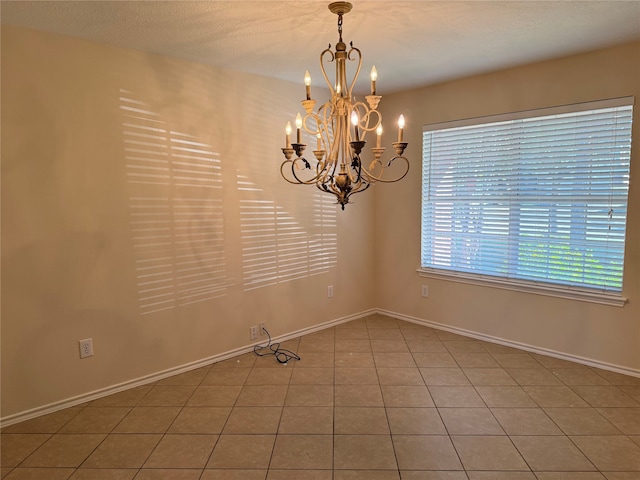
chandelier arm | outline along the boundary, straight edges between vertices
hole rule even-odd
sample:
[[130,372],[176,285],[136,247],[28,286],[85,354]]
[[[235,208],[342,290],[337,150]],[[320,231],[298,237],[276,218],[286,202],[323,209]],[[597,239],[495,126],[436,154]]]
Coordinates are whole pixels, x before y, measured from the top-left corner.
[[[302,157],[297,157],[296,159],[290,160],[285,160],[281,165],[280,169],[282,177],[288,182],[294,184],[299,184],[310,185],[315,184],[320,177],[319,173],[313,176],[313,177],[307,180],[299,178],[295,171],[296,168],[300,169],[300,167],[295,163],[302,159]],[[288,178],[285,174],[285,165],[289,163],[291,164],[291,173],[295,181]]]
[[352,92],[360,72],[362,64],[362,55],[360,50],[352,45],[348,52],[347,57],[348,60],[353,61],[352,52],[356,52],[358,55],[358,62],[355,74],[352,80],[348,90],[350,98],[352,96]]
[[325,61],[328,63],[331,63],[335,61],[335,56],[331,48],[330,44],[329,47],[323,51],[320,55],[320,65],[321,71],[326,82],[331,92],[332,96],[335,95],[335,86],[330,83],[324,64],[324,58],[326,54],[330,55],[330,59]]
[[[381,165],[381,173],[378,177],[363,166],[362,168],[366,176],[370,179],[370,183],[393,183],[402,180],[408,173],[410,165],[409,161],[406,157],[400,156],[395,156],[388,162],[386,167],[378,161]],[[395,160],[401,160],[405,162],[403,173],[399,176],[391,179],[387,179],[383,178],[384,173],[387,167],[391,165]]]

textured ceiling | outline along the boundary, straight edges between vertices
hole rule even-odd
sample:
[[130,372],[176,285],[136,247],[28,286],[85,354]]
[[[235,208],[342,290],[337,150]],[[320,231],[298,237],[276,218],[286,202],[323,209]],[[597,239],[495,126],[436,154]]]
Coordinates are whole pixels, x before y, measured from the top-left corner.
[[[344,16],[343,35],[345,42],[351,42],[363,52],[363,73],[360,85],[365,85],[371,64],[377,67],[379,93],[385,93],[503,68],[595,49],[640,38],[640,1],[399,1],[353,0],[353,11]],[[315,85],[320,83],[319,54],[328,44],[335,45],[337,38],[337,17],[327,9],[328,1],[229,1],[4,1],[0,2],[2,23],[23,26],[241,71],[301,82],[304,71],[309,68]]]

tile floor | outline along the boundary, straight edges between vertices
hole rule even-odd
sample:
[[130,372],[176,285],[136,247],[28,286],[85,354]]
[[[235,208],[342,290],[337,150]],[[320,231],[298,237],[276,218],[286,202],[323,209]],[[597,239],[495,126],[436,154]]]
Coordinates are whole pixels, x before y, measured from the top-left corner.
[[302,359],[282,366],[273,358],[249,354],[2,429],[1,439],[2,478],[8,480],[153,480],[493,480],[640,480],[640,379],[488,343],[376,315],[289,341],[283,346],[298,352]]

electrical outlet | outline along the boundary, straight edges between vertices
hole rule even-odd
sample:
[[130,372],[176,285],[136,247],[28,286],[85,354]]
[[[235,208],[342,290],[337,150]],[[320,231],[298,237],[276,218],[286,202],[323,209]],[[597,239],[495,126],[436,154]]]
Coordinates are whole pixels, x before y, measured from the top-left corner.
[[421,293],[422,297],[428,297],[428,285],[422,285],[422,288]]
[[333,298],[334,294],[334,290],[333,286],[328,286],[327,289],[327,297],[329,298]]
[[256,325],[250,327],[250,339],[252,340],[256,340],[258,336],[258,326]]
[[80,340],[79,342],[80,354],[80,358],[84,358],[88,357],[93,356],[93,349],[92,340],[93,339],[89,338],[88,339]]
[[266,328],[266,322],[260,322],[259,325],[259,334],[262,336],[267,335]]

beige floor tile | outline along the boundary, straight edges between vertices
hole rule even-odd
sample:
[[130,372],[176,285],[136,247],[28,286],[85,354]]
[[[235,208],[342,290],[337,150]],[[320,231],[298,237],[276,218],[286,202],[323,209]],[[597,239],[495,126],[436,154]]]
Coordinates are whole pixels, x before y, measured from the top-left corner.
[[49,414],[45,415],[9,426],[2,429],[2,433],[50,433],[55,433],[80,412],[82,411],[83,407],[72,407]]
[[305,480],[333,480],[333,470],[278,470],[270,469],[267,476],[267,480],[290,480],[294,479]]
[[627,385],[622,385],[624,386],[619,386],[620,390],[622,391],[631,397],[640,402],[640,386],[634,385],[629,386]]
[[336,328],[335,335],[336,341],[341,340],[369,340],[369,335],[367,328]]
[[541,408],[491,408],[491,411],[508,435],[562,435],[562,431],[558,427],[545,413]]
[[283,410],[278,430],[278,434],[333,434],[333,407],[293,407],[285,406]]
[[637,472],[604,472],[604,476],[605,476],[607,480],[640,480],[640,477]]
[[377,352],[373,353],[376,367],[381,368],[415,368],[416,364],[411,353],[407,352],[399,352],[383,353]]
[[114,428],[114,433],[162,433],[166,432],[180,412],[182,407],[134,407],[122,421]]
[[473,387],[461,386],[430,386],[429,390],[434,402],[437,407],[482,407],[486,406],[484,402]]
[[270,464],[270,469],[282,469],[321,470],[325,469],[330,470],[333,466],[333,435],[279,435],[276,439]]
[[180,434],[219,434],[224,426],[231,411],[231,407],[184,407],[171,426],[167,433]]
[[158,381],[156,384],[159,385],[199,385],[207,374],[211,368],[211,366],[207,366],[201,368],[195,369],[184,373],[171,376]]
[[144,464],[144,468],[172,468],[187,469],[191,468],[200,469],[204,468],[218,438],[218,435],[190,435],[186,434],[174,435],[169,434],[164,436]]
[[345,470],[374,470],[397,469],[393,446],[390,435],[334,435],[334,469]]
[[401,470],[401,479],[404,480],[468,480],[467,474],[463,471],[417,471]]
[[381,388],[385,406],[390,407],[433,407],[435,406],[430,394],[426,386],[399,386],[383,385]]
[[594,368],[592,366],[592,370],[600,376],[604,378],[613,385],[620,386],[627,386],[631,385],[640,386],[640,377],[636,377],[615,372]]
[[368,329],[381,328],[387,328],[398,329],[398,322],[393,318],[386,316],[377,314],[365,318],[366,325]]
[[375,368],[356,368],[347,367],[343,368],[337,368],[335,372],[335,385],[378,385],[379,381],[378,380],[377,372]]
[[412,355],[417,366],[422,368],[429,367],[443,367],[454,368],[458,366],[452,355],[446,352],[439,353],[421,352],[414,352]]
[[470,385],[470,382],[461,369],[456,367],[449,368],[443,367],[431,367],[427,368],[421,368],[419,369],[424,381],[427,386],[435,385],[442,386],[453,386]]
[[452,436],[451,438],[466,470],[512,471],[528,471],[529,468],[518,451],[513,445],[508,436],[491,436],[487,435],[477,436]]
[[545,367],[550,369],[561,368],[565,369],[572,368],[579,368],[577,369],[585,368],[584,366],[578,363],[543,355],[532,353],[530,355]]
[[140,470],[136,469],[102,469],[80,468],[75,471],[68,480],[132,480]]
[[337,385],[335,388],[335,406],[352,407],[382,407],[384,404],[380,386],[376,385],[360,385],[356,386],[346,385]]
[[201,385],[231,386],[232,385],[244,385],[246,380],[251,372],[251,368],[214,368],[209,371],[202,381]]
[[489,407],[536,407],[537,405],[529,395],[519,386],[476,386],[476,390]]
[[488,408],[442,408],[438,409],[449,435],[504,435],[504,432],[500,425]]
[[298,362],[293,363],[295,368],[311,368],[334,367],[335,363],[334,358],[335,354],[328,352],[310,352],[305,354],[303,358]]
[[393,435],[393,442],[396,454],[398,465],[400,470],[462,470],[463,468],[450,439],[449,436],[429,435],[430,436],[416,435]]
[[640,447],[625,436],[570,436],[571,439],[597,468],[601,471],[605,471],[640,472]]
[[192,385],[186,386],[181,386],[155,385],[142,399],[138,405],[141,406],[184,406],[195,391],[197,387]]
[[545,386],[531,385],[522,387],[525,392],[535,401],[538,406],[543,407],[589,407],[587,403],[567,386]]
[[432,340],[414,339],[409,338],[405,341],[411,353],[449,353],[444,344],[444,343],[436,339]]
[[546,408],[545,411],[549,416],[563,431],[566,435],[620,435],[622,433],[604,417],[594,409],[588,408]]
[[543,367],[537,360],[527,353],[516,353],[502,354],[492,353],[493,357],[500,366],[506,369],[543,369]]
[[206,468],[219,469],[267,469],[268,467],[275,439],[275,435],[221,435],[213,451]]
[[52,436],[49,434],[23,434],[18,433],[14,434],[2,434],[0,448],[0,464],[3,467],[13,467],[17,466],[27,457],[47,441]]
[[539,480],[605,480],[605,476],[598,472],[536,472],[536,478]]
[[267,469],[206,469],[202,474],[200,480],[265,480],[267,475]]
[[452,355],[458,365],[463,368],[495,368],[499,366],[498,364],[490,354],[486,353],[465,353],[461,352],[459,353],[453,353]]
[[23,467],[12,470],[4,479],[9,480],[67,480],[74,471],[74,468],[21,468]]
[[233,406],[235,403],[242,389],[242,386],[199,386],[187,402],[187,406],[191,407],[204,406]]
[[245,407],[239,406],[234,407],[223,429],[223,434],[273,434],[277,433],[279,423],[282,411],[282,407]]
[[369,334],[369,338],[372,340],[397,340],[404,341],[404,337],[400,329],[390,328],[372,328],[368,330]]
[[448,351],[453,354],[456,353],[488,353],[484,346],[483,342],[477,341],[459,336],[451,337],[449,338],[461,338],[454,340],[443,339],[441,331],[437,334],[440,337]]
[[436,408],[419,408],[413,407],[411,408],[388,408],[386,409],[389,426],[392,434],[397,435],[443,435],[448,434]]
[[364,479],[369,480],[400,480],[400,473],[396,470],[336,470],[332,480],[360,480]]
[[375,340],[370,340],[371,344],[371,348],[373,352],[390,352],[388,353],[397,352],[404,352],[408,353],[409,351],[408,347],[404,339],[400,340]]
[[640,435],[640,408],[599,408],[597,410],[623,433],[627,435]]
[[593,407],[633,407],[640,408],[640,403],[625,393],[617,387],[613,386],[573,386],[572,389],[582,398]]
[[561,381],[545,368],[505,368],[506,372],[520,385],[562,385]]
[[505,386],[516,385],[515,381],[506,371],[501,368],[463,368],[463,372],[472,384],[478,386]]
[[499,471],[468,471],[467,474],[470,480],[536,480],[536,476],[530,471],[525,472],[507,471],[509,472]]
[[335,353],[367,353],[372,352],[370,341],[367,337],[367,339],[335,339]]
[[375,367],[374,358],[372,352],[335,352],[335,367],[349,367],[353,368],[364,367]]
[[511,439],[533,471],[594,471],[595,469],[592,464],[568,438],[563,436],[513,436]]
[[290,385],[287,390],[284,405],[289,406],[332,406],[334,403],[334,387],[326,385]]
[[288,388],[287,386],[268,386],[244,386],[241,391],[236,401],[236,406],[282,406],[286,397]]
[[78,467],[105,438],[105,434],[60,434],[53,436],[28,457],[24,461],[20,466],[23,467]]
[[275,367],[273,368],[257,368],[253,369],[245,381],[245,385],[289,385],[293,371],[293,368],[279,367]]
[[609,382],[599,375],[586,367],[580,368],[553,368],[552,373],[564,383],[568,385],[609,385]]
[[165,469],[157,469],[141,469],[134,479],[137,480],[199,480],[202,470],[200,469],[181,469],[177,468]]
[[294,369],[293,374],[290,381],[291,385],[333,385],[334,381],[334,368],[324,367],[320,367],[316,368]]
[[334,426],[336,434],[389,434],[389,427],[386,414],[385,409],[381,407],[344,407],[336,406],[334,413]]
[[140,468],[144,463],[163,436],[159,434],[110,434],[89,457],[83,465],[83,468]]
[[419,370],[415,367],[409,368],[406,367],[402,368],[386,368],[378,367],[377,369],[380,385],[403,385],[407,386],[414,385],[420,386],[425,384]]

